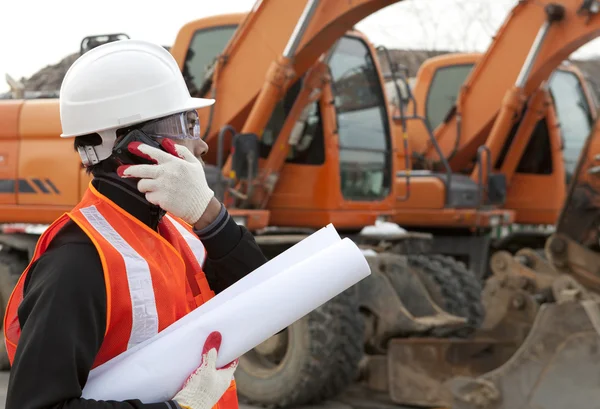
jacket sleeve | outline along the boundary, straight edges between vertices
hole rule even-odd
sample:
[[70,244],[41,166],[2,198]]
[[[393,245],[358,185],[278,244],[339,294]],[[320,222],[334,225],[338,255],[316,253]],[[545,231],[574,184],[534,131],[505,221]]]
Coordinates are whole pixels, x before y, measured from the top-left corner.
[[138,399],[122,402],[89,400],[81,398],[81,393],[103,339],[106,326],[106,295],[103,272],[99,257],[94,246],[90,244],[80,243],[67,244],[48,251],[32,265],[26,284],[25,296],[18,310],[18,316],[22,330],[11,371],[7,394],[6,409],[173,409],[174,403],[142,404]]
[[243,226],[237,224],[222,205],[221,213],[212,224],[196,233],[203,243],[207,253],[207,257],[204,267],[204,272],[211,287],[215,293],[219,293],[265,263],[267,260],[251,233]]

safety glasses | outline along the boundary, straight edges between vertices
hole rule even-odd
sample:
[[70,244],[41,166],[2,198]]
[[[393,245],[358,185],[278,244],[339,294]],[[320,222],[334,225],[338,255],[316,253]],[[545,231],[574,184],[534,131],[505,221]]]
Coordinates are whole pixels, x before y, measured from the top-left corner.
[[172,115],[151,121],[143,125],[140,129],[149,136],[157,138],[182,139],[200,139],[200,123],[198,114],[196,110],[189,111]]

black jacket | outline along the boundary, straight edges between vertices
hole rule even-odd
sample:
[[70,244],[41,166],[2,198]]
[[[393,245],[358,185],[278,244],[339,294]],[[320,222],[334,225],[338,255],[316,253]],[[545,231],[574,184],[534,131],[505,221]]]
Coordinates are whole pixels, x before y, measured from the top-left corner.
[[[145,404],[136,399],[123,402],[86,400],[80,397],[90,370],[103,339],[106,324],[106,295],[103,271],[99,256],[93,244],[82,230],[72,222],[68,222],[57,235],[48,249],[32,266],[26,282],[24,299],[17,312],[22,330],[10,376],[7,395],[6,409],[40,409],[44,408],[95,409],[166,409],[174,406],[172,402]],[[207,258],[204,269],[211,288],[218,293],[264,263],[266,259],[249,232],[243,226],[238,226],[223,208],[220,217],[212,224],[198,234],[207,250]],[[158,224],[157,211],[111,184],[95,179],[94,183],[98,190],[134,216],[153,228]],[[198,347],[202,347],[200,339]]]

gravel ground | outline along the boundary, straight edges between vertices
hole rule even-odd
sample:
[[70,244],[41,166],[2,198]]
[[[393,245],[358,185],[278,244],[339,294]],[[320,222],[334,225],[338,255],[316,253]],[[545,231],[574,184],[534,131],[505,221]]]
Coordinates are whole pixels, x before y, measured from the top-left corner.
[[9,374],[8,372],[0,372],[0,409],[4,409],[5,407],[6,396],[6,392],[8,384]]
[[[8,372],[0,372],[0,409],[5,409],[6,391],[8,386],[9,374]],[[350,409],[350,407],[341,403],[335,402],[331,402],[315,407],[311,407],[311,409]],[[240,404],[240,409],[259,409],[252,406]]]
[[[357,399],[354,395],[351,398],[341,399],[341,401],[331,401],[321,404],[308,407],[296,408],[299,409],[410,409],[403,406],[386,403],[377,403],[371,400],[367,397]],[[0,409],[5,409],[6,392],[9,378],[9,372],[0,372]],[[240,409],[263,409],[257,407],[243,404],[240,404]],[[353,402],[353,404],[349,406],[348,402]]]

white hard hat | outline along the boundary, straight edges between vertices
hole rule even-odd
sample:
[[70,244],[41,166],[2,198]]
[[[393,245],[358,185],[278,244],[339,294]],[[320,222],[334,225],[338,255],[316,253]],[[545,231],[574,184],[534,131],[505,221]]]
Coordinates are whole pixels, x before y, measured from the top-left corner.
[[114,141],[116,129],[177,113],[210,106],[216,101],[212,99],[192,98],[177,63],[170,53],[161,46],[144,41],[127,39],[104,44],[93,49],[79,57],[68,70],[61,85],[60,96],[60,115],[63,132],[60,137],[66,138],[95,133]]

